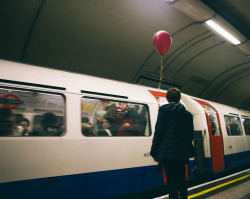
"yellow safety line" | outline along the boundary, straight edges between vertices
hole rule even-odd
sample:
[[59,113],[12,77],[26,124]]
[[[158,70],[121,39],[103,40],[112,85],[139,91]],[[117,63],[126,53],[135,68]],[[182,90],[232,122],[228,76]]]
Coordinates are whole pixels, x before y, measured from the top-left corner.
[[247,175],[242,177],[231,181],[225,183],[214,187],[200,192],[192,195],[188,196],[188,199],[194,198],[198,196],[202,195],[209,192],[222,187],[233,183],[239,181],[248,177],[250,177],[250,174]]

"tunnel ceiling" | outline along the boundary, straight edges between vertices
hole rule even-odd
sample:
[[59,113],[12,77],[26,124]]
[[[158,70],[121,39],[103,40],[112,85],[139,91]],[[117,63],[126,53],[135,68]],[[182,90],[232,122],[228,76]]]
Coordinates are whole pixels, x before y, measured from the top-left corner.
[[[192,7],[196,8],[196,3],[201,4],[212,11],[212,17],[221,17],[244,36],[244,45],[235,46],[205,26],[202,20],[198,20],[177,7],[184,1],[171,2],[160,0],[83,0],[0,0],[0,58],[3,59],[91,75],[132,83],[158,87],[160,68],[160,56],[155,50],[152,44],[153,35],[160,30],[164,30],[170,33],[172,37],[172,44],[170,50],[163,55],[163,80],[161,88],[178,87],[185,93],[197,97],[218,102],[239,108],[250,110],[250,62],[249,49],[245,50],[245,46],[250,48],[249,42],[250,32],[250,0],[205,0],[201,1],[191,0],[186,0],[187,8]],[[243,50],[239,46],[243,46]]]

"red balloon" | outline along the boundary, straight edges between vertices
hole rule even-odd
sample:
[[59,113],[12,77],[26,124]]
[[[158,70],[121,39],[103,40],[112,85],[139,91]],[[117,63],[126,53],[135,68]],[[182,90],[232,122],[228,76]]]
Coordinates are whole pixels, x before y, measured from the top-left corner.
[[172,39],[169,33],[165,31],[161,30],[161,31],[156,32],[153,37],[153,44],[155,49],[158,53],[162,55],[162,54],[166,53],[169,49],[171,45],[172,41]]

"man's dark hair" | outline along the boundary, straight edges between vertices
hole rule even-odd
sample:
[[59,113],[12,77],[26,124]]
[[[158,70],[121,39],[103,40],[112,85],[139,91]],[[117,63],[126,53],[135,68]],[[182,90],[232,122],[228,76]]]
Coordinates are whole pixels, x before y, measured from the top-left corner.
[[179,102],[181,97],[181,93],[179,89],[177,88],[172,88],[168,89],[166,96],[166,98],[168,102]]

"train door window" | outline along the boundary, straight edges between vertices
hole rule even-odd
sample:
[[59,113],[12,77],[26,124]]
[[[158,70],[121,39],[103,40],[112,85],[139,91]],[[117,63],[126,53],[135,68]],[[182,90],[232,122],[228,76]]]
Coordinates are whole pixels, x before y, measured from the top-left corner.
[[84,97],[81,101],[82,133],[86,136],[149,136],[151,135],[148,109],[147,105],[122,101],[118,101],[102,99],[90,98]]
[[238,117],[225,115],[224,117],[227,131],[227,134],[230,136],[236,136],[243,135],[242,130],[241,121],[240,123],[240,118]]
[[63,95],[59,94],[43,92],[30,90],[14,88],[0,88],[0,136],[59,136],[63,134],[65,107],[64,109],[65,100]]
[[204,106],[209,118],[210,127],[211,131],[211,134],[214,136],[220,136],[220,132],[218,120],[217,114],[216,112],[212,107],[205,104],[202,105]]
[[245,134],[248,135],[250,135],[250,119],[244,118],[242,118],[242,122],[245,130]]

